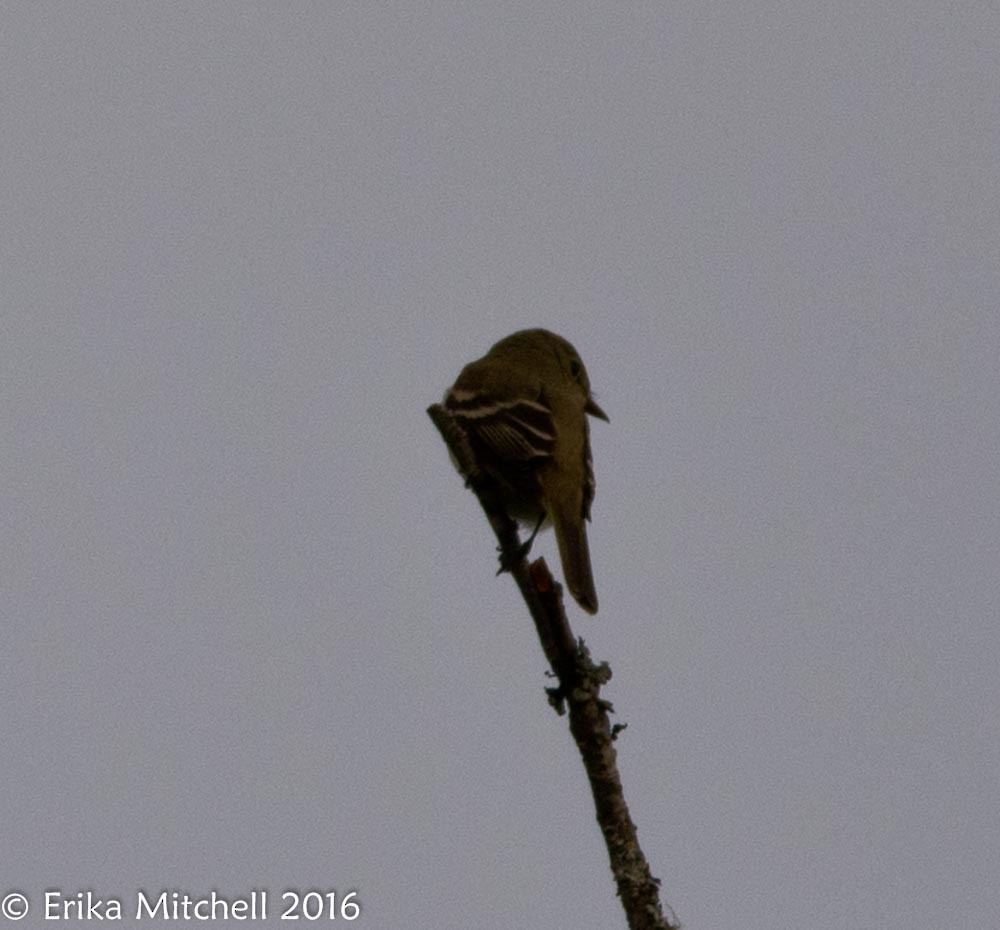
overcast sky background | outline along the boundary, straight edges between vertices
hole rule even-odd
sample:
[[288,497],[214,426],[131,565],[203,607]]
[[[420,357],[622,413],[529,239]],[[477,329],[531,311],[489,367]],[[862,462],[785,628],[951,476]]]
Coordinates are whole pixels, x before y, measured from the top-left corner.
[[[35,907],[20,927],[39,929],[42,891],[87,889],[131,903],[138,889],[243,895],[254,889],[357,889],[367,928],[625,927],[578,755],[565,725],[545,704],[545,662],[512,580],[495,577],[494,538],[425,413],[467,362],[519,327],[545,325],[577,345],[610,422],[591,429],[598,486],[590,535],[601,613],[592,619],[569,602],[570,623],[615,673],[605,693],[628,728],[617,744],[627,798],[664,897],[688,928],[993,927],[1000,912],[1000,270],[1000,7],[994,2],[546,4],[9,3],[2,13],[0,460],[5,529],[0,538],[0,891],[23,890]],[[551,533],[535,549],[558,566]]]

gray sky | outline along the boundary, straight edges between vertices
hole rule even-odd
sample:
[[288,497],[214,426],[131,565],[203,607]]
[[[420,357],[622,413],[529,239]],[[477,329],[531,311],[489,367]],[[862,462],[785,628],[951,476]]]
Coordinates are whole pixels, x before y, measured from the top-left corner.
[[[1000,402],[1000,177],[1000,7],[987,3],[396,4],[10,3],[0,37],[3,94],[0,467],[7,528],[0,540],[0,744],[0,892],[23,890],[34,906],[20,927],[38,929],[44,889],[134,900],[137,890],[244,895],[252,889],[357,889],[367,928],[624,927],[580,763],[565,726],[545,705],[544,659],[511,579],[495,577],[494,540],[425,413],[465,364],[511,330],[541,324],[576,343],[611,423],[592,428],[598,487],[590,539],[602,612],[593,619],[569,604],[571,623],[615,673],[606,693],[628,728],[618,745],[627,798],[664,896],[688,928],[991,927],[1000,911]],[[536,549],[557,566],[551,533]]]

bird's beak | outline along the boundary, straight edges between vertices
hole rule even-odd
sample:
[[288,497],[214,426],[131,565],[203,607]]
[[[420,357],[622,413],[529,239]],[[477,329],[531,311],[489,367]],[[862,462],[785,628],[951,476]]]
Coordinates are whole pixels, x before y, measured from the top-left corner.
[[609,418],[603,410],[598,405],[592,397],[588,397],[585,407],[585,412],[606,422],[610,422]]

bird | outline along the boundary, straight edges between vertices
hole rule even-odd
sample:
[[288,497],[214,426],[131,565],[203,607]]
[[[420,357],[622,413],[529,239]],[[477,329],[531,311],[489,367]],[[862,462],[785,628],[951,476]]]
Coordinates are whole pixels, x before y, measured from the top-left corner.
[[595,492],[595,484],[587,415],[610,421],[592,395],[587,371],[576,349],[563,337],[544,329],[519,330],[494,344],[484,356],[466,365],[445,395],[443,406],[463,431],[478,467],[496,482],[505,509],[514,520],[535,528],[525,546],[526,552],[538,531],[550,526],[554,529],[566,584],[575,601],[588,613],[597,614],[598,602],[592,571],[586,529]]

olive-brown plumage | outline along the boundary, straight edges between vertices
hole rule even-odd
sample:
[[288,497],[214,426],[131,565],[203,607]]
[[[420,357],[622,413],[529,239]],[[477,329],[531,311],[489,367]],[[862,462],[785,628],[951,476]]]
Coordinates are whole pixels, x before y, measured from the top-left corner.
[[593,399],[586,370],[574,347],[560,336],[543,329],[517,331],[494,345],[485,356],[467,365],[445,397],[444,404],[466,434],[479,466],[496,480],[502,489],[504,502],[511,516],[534,527],[550,524],[554,528],[567,587],[576,601],[588,612],[597,613],[598,603],[592,574],[586,529],[595,490],[587,415],[608,419]]

